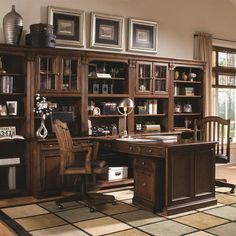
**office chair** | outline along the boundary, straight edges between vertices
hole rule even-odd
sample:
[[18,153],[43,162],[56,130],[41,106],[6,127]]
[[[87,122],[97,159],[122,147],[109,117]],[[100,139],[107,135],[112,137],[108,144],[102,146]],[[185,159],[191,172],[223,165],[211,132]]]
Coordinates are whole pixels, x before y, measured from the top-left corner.
[[[230,133],[230,121],[229,119],[227,120],[220,117],[214,116],[208,116],[199,120],[195,120],[194,125],[194,140],[207,141],[215,141],[217,142],[216,147],[215,162],[218,163],[228,163],[230,160],[230,145],[231,139],[229,135]],[[231,188],[231,189],[230,193],[234,193],[235,188],[234,184],[229,183],[228,184],[226,179],[220,180],[221,179],[216,179],[215,181],[215,185],[221,187],[227,187]]]
[[99,193],[88,193],[87,189],[88,185],[87,181],[89,174],[92,178],[94,175],[106,173],[108,170],[108,166],[106,162],[102,160],[101,161],[97,160],[97,156],[99,144],[98,142],[82,143],[74,146],[71,136],[70,132],[66,123],[62,122],[59,120],[55,120],[53,125],[57,139],[59,144],[60,156],[60,173],[62,177],[63,183],[65,176],[72,175],[76,177],[76,180],[80,180],[80,193],[57,200],[56,203],[60,209],[63,208],[63,203],[77,200],[84,201],[89,207],[92,213],[95,209],[94,204],[109,202],[116,204],[114,196],[110,195],[106,195]]

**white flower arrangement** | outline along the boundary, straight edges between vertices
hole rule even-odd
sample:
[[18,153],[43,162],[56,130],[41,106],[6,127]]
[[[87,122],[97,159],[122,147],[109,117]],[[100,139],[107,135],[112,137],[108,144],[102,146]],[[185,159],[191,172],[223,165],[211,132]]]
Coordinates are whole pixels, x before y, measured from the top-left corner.
[[49,106],[49,104],[46,100],[46,98],[41,96],[40,94],[36,94],[36,99],[35,97],[36,102],[35,107],[33,110],[35,114],[39,116],[43,119],[46,119],[47,116],[49,116],[53,109],[53,108]]

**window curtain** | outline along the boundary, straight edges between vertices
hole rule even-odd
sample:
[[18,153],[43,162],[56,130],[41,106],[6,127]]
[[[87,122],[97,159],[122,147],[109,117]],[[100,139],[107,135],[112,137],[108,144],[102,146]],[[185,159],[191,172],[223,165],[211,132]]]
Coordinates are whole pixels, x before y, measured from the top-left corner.
[[206,102],[205,100],[205,115],[211,115],[212,113],[211,105],[212,103],[212,35],[207,33],[197,32],[199,33],[194,34],[194,59],[197,60],[201,60],[206,62],[206,72],[205,91],[204,90]]

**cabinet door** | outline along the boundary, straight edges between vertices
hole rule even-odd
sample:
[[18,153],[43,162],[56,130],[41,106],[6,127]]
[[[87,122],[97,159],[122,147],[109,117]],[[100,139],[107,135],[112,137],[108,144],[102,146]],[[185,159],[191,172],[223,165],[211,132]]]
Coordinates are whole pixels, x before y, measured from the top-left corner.
[[38,56],[36,65],[37,71],[36,69],[37,77],[37,90],[45,92],[54,92],[58,93],[65,92],[73,92],[71,91],[79,92],[79,58],[75,57],[66,57],[56,56],[44,55],[42,56]]
[[153,94],[167,94],[168,92],[168,64],[154,63],[153,66]]
[[36,66],[37,86],[37,90],[42,91],[48,90],[52,91],[58,89],[58,87],[60,76],[59,70],[58,57],[50,56],[39,56],[37,57]]
[[152,63],[150,62],[139,62],[137,63],[136,72],[136,94],[151,94],[152,92]]
[[42,179],[41,186],[41,192],[50,191],[57,191],[57,192],[61,189],[62,183],[60,173],[60,159],[59,152],[57,151],[52,151],[48,152],[43,152],[41,158],[41,181]]
[[61,89],[64,91],[73,90],[78,91],[79,89],[78,77],[79,75],[79,67],[78,69],[79,63],[77,58],[75,58],[63,57],[61,61],[62,65],[61,67],[62,71],[61,73],[62,77],[61,84]]

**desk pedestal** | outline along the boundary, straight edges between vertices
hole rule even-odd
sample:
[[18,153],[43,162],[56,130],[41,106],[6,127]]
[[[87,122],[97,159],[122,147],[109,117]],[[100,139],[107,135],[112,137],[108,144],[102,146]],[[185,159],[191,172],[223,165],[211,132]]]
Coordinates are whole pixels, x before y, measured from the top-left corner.
[[153,212],[163,212],[164,215],[169,215],[204,207],[214,205],[217,203],[215,196],[215,158],[214,153],[215,143],[184,143],[162,144],[126,142],[116,142],[116,150],[120,152],[125,152],[133,156],[134,164],[134,194],[133,203],[145,209],[147,209]]

